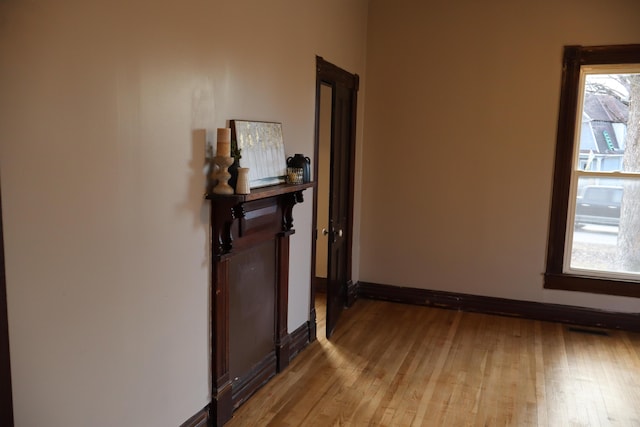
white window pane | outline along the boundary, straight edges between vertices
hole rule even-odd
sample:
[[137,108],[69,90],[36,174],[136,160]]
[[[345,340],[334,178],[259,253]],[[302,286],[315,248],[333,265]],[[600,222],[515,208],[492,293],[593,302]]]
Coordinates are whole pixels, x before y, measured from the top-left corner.
[[640,274],[640,215],[638,215],[640,203],[640,179],[626,178],[579,177],[577,184],[577,196],[573,205],[572,228],[568,233],[570,260],[568,269],[571,273],[595,276],[618,277],[623,278],[631,276],[637,279]]
[[[593,171],[604,171],[640,172],[640,159],[624,156],[627,145],[635,145],[636,141],[627,141],[630,125],[629,120],[633,115],[630,109],[630,105],[638,104],[638,100],[633,100],[634,94],[634,87],[640,83],[640,76],[637,72],[621,73],[600,72],[598,68],[583,70],[585,72],[582,89],[582,97],[580,117],[579,137],[577,154],[579,158],[577,165],[580,170]],[[638,66],[632,66],[628,67],[637,70]]]

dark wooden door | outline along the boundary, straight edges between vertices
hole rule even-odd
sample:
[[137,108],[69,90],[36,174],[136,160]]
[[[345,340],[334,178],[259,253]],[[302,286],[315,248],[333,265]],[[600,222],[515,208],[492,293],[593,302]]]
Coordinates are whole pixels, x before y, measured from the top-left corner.
[[342,311],[347,303],[348,288],[351,280],[351,261],[353,210],[353,192],[355,145],[355,122],[357,102],[358,76],[350,73],[318,57],[318,85],[325,84],[332,86],[331,131],[331,154],[328,234],[327,297],[326,330],[327,339],[333,334]]
[[6,286],[5,271],[3,233],[2,218],[2,200],[0,191],[0,426],[13,426],[12,394],[10,364],[9,347],[7,309]]

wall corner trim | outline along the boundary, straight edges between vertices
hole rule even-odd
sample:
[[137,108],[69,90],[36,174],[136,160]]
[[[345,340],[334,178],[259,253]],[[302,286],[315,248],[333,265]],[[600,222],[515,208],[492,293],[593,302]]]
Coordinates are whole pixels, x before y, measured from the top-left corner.
[[209,410],[210,405],[207,405],[186,421],[178,427],[210,427],[210,419],[209,415],[210,409]]

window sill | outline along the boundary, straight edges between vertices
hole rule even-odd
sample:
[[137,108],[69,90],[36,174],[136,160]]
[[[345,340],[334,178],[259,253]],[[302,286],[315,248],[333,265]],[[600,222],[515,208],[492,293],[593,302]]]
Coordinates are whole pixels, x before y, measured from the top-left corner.
[[640,283],[602,278],[597,278],[555,273],[546,273],[544,277],[544,289],[551,289],[573,291],[631,297],[640,297]]

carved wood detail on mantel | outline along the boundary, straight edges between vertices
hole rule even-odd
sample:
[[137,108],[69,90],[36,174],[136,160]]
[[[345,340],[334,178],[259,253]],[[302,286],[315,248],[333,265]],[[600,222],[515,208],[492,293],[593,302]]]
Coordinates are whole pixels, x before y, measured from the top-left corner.
[[230,350],[229,346],[230,324],[229,297],[230,291],[229,264],[237,253],[251,249],[263,242],[275,239],[276,281],[275,291],[274,348],[276,359],[274,369],[279,373],[289,364],[291,338],[287,332],[289,252],[289,236],[295,233],[293,226],[293,208],[295,204],[303,202],[302,191],[315,185],[313,182],[303,184],[285,184],[255,189],[248,195],[227,195],[207,194],[206,198],[211,201],[212,288],[211,297],[212,312],[211,317],[212,340],[211,344],[212,400],[210,407],[211,414],[210,418],[214,425],[221,426],[231,418],[235,407],[242,402],[234,401],[233,382],[229,370]]
[[314,183],[306,183],[302,184],[286,184],[254,189],[247,195],[229,195],[207,194],[205,198],[212,201],[211,217],[212,235],[212,244],[213,256],[222,257],[232,252],[233,244],[232,227],[235,220],[244,218],[246,203],[274,197],[279,197],[282,210],[282,232],[287,232],[293,230],[293,218],[292,214],[295,203],[303,203],[303,190],[314,186]]

